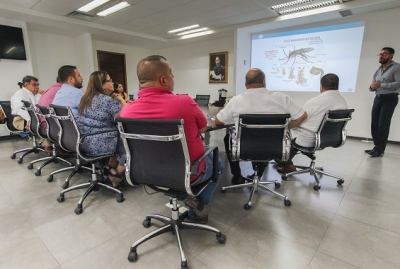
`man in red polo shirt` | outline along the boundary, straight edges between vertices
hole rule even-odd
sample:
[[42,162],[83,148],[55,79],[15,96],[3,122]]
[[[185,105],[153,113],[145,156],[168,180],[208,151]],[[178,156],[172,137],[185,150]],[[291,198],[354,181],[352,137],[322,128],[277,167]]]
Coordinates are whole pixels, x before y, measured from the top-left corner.
[[[204,146],[200,134],[207,130],[207,120],[204,114],[192,98],[186,95],[176,95],[172,93],[174,86],[174,76],[168,62],[164,57],[157,55],[145,57],[137,64],[137,73],[140,90],[138,94],[139,98],[133,102],[126,105],[122,110],[120,116],[126,118],[166,119],[184,119],[184,129],[188,147],[191,163],[204,153]],[[210,210],[209,203],[218,183],[211,183],[197,198],[189,197],[186,200],[186,204],[189,208],[188,219],[193,222],[203,223],[207,223]],[[208,156],[200,165],[200,171],[204,170],[205,174],[202,180],[207,180],[212,175],[212,156]],[[223,166],[219,159],[219,171],[222,172]],[[205,205],[199,207],[199,203]],[[201,211],[197,208],[203,208]]]

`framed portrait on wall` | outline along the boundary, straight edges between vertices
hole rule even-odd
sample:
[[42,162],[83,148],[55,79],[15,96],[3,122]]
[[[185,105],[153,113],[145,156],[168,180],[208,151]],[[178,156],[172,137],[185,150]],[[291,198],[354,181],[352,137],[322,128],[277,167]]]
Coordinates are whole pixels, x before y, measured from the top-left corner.
[[210,53],[209,56],[209,83],[228,83],[228,52],[226,51],[227,52],[222,52]]

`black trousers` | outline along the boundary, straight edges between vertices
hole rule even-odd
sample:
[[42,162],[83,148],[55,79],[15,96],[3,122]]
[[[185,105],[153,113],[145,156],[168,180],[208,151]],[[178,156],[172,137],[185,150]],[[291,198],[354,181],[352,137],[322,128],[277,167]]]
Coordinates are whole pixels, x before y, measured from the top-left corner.
[[385,151],[390,129],[391,119],[393,115],[395,109],[398,103],[398,95],[392,94],[388,95],[383,95],[375,97],[371,113],[371,133],[375,148],[381,153]]

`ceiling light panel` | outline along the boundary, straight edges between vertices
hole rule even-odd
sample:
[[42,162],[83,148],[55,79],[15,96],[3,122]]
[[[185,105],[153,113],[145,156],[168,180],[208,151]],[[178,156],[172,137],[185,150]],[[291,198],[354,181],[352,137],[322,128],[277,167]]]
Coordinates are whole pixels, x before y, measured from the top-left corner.
[[85,5],[78,9],[77,10],[77,11],[84,12],[89,12],[89,11],[94,9],[99,6],[103,5],[105,3],[111,1],[109,0],[95,0]]
[[127,2],[122,2],[120,3],[115,5],[107,9],[96,14],[97,15],[103,17],[107,16],[121,10],[126,8],[132,5]]
[[177,33],[183,31],[192,29],[200,27],[199,24],[195,24],[197,25],[193,25],[189,26],[176,29],[168,31],[168,33],[172,34],[173,33]]
[[186,35],[188,34],[200,32],[205,31],[211,30],[210,29],[206,27],[201,27],[203,28],[199,28],[187,31],[177,33],[178,36]]

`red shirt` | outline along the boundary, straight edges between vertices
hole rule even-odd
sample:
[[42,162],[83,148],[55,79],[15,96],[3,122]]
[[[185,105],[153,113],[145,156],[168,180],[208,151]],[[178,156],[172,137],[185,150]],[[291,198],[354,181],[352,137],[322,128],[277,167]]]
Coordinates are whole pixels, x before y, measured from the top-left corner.
[[[142,88],[138,93],[139,98],[123,107],[120,116],[126,118],[159,119],[184,119],[184,129],[188,147],[191,163],[192,163],[205,152],[203,142],[198,130],[207,126],[207,120],[204,114],[193,99],[186,95],[176,95],[166,88],[156,87]],[[204,170],[204,160],[200,165],[199,171]]]

